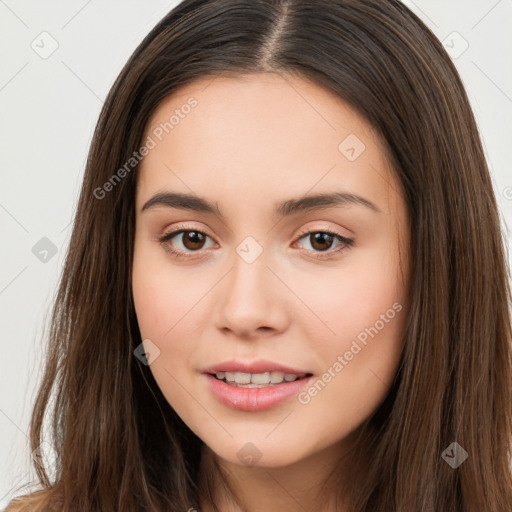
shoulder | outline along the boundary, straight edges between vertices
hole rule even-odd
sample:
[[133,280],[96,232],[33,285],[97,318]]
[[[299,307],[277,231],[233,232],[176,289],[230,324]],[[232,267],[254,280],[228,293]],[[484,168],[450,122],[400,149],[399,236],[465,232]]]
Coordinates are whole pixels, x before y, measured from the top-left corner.
[[11,501],[7,506],[7,508],[2,512],[20,512],[24,510],[27,510],[20,499],[18,499]]
[[2,512],[34,512],[39,509],[34,499],[30,499],[25,497],[21,497],[15,499],[8,504],[6,509]]
[[49,496],[47,491],[39,491],[39,492],[17,497],[12,500],[2,512],[59,512],[60,507],[50,504],[52,501]]
[[8,504],[6,509],[3,510],[3,512],[18,512],[24,510],[24,506],[22,502],[23,500],[19,498],[12,501]]

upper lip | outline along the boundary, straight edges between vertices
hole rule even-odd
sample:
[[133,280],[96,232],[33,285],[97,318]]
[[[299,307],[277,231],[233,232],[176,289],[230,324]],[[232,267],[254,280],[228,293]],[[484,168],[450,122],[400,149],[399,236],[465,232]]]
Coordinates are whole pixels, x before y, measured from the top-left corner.
[[257,360],[250,362],[231,360],[216,364],[204,369],[202,373],[214,374],[218,372],[233,372],[252,373],[250,374],[278,371],[288,374],[301,375],[306,374],[310,374],[310,372],[299,369],[286,366],[279,363],[267,360]]

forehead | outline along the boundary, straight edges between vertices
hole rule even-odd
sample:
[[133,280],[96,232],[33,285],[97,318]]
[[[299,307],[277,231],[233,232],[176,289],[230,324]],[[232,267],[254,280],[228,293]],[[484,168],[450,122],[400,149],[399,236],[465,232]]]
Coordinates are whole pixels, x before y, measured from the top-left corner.
[[146,199],[148,194],[162,188],[171,187],[205,196],[211,191],[240,194],[245,190],[262,198],[269,197],[275,192],[276,197],[303,194],[315,187],[315,192],[324,192],[333,187],[364,190],[377,189],[394,184],[385,146],[370,124],[349,105],[332,92],[306,79],[279,74],[256,74],[232,78],[222,77],[207,77],[182,87],[164,99],[153,113],[145,129],[144,140],[152,139],[154,146],[143,159],[139,167],[138,190],[146,197],[140,197],[138,203]]

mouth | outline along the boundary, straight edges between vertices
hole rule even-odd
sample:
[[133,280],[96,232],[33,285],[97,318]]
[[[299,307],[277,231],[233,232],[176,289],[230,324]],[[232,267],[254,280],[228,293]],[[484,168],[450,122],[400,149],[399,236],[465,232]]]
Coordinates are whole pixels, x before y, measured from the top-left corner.
[[213,377],[233,387],[252,388],[263,388],[277,386],[284,383],[288,383],[311,377],[313,373],[300,373],[302,374],[285,373],[280,371],[276,371],[260,373],[230,372],[219,371],[214,373],[208,373]]
[[261,373],[234,372],[226,371],[204,372],[207,386],[214,397],[222,404],[231,409],[248,412],[257,412],[275,408],[288,402],[310,384],[313,378],[313,373],[288,373],[275,370]]

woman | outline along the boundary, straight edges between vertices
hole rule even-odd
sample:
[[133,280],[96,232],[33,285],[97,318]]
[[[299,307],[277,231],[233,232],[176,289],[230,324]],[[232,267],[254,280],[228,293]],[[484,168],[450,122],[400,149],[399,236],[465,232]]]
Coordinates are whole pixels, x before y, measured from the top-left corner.
[[344,0],[185,0],[165,17],[139,45],[108,94],[91,147],[69,249],[53,314],[45,374],[34,409],[31,427],[32,450],[38,451],[45,412],[53,412],[52,444],[57,456],[56,477],[51,482],[40,459],[36,465],[42,490],[13,501],[8,510],[120,511],[319,510],[342,512],[508,511],[512,503],[511,446],[512,419],[510,294],[496,202],[475,121],[460,78],[441,44],[419,19],[396,0]]

